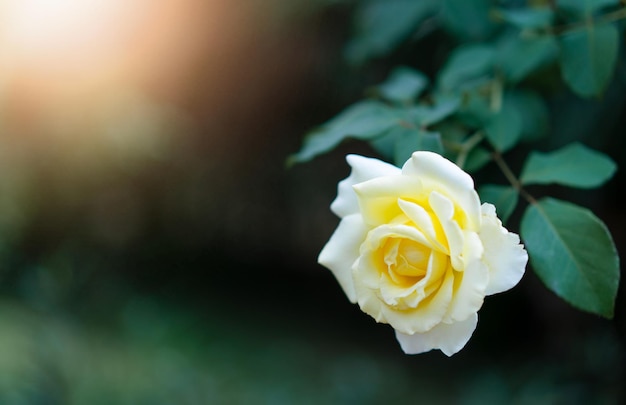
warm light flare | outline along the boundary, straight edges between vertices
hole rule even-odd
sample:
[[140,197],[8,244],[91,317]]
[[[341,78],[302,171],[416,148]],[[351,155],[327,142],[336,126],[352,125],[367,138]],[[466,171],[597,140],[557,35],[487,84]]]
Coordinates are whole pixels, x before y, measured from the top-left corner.
[[8,17],[5,23],[7,39],[10,45],[16,48],[22,47],[34,51],[49,51],[50,47],[63,46],[69,47],[78,46],[87,42],[97,36],[99,31],[107,27],[99,27],[103,21],[107,19],[107,14],[119,6],[119,2],[102,0],[21,0],[10,3],[4,10]]
[[193,53],[208,35],[201,22],[207,23],[205,15],[218,15],[208,6],[218,4],[208,0],[161,0],[157,2],[149,0],[0,0],[0,104],[8,106],[12,115],[17,110],[19,114],[57,114],[57,110],[63,105],[73,109],[84,109],[87,104],[97,108],[98,100],[109,98],[109,93],[119,93],[127,90],[152,91],[140,87],[145,83],[173,87],[170,83],[177,83],[189,65]]
[[212,0],[48,0],[0,0],[0,140],[4,148],[14,150],[10,154],[34,162],[50,159],[72,167],[82,167],[114,157],[130,160],[134,157],[160,154],[165,137],[178,122],[178,116],[169,110],[168,97],[183,92],[191,67],[207,48],[206,15],[223,15]]
[[55,74],[75,75],[96,74],[110,68],[121,50],[132,26],[128,23],[139,16],[140,1],[132,0],[5,0],[1,8],[2,16],[0,31],[0,42],[3,65],[14,70],[26,71],[30,74],[49,76]]
[[[249,59],[276,60],[275,56],[265,56],[269,49],[273,51],[271,31],[262,27],[269,20],[262,3],[222,0],[0,0],[0,140],[7,138],[26,144],[24,150],[41,149],[44,154],[52,150],[75,151],[84,143],[109,142],[110,127],[127,138],[142,138],[134,123],[150,121],[149,114],[138,118],[127,112],[146,111],[131,107],[138,100],[151,106],[196,106],[213,111],[233,105],[241,109],[241,93],[250,94],[259,81],[257,69],[249,68]],[[116,114],[108,115],[112,105]]]

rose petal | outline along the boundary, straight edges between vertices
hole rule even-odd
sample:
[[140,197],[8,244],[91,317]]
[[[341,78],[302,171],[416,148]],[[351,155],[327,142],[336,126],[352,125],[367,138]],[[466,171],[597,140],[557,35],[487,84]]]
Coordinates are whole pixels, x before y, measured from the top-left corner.
[[373,291],[380,291],[382,301],[388,300],[390,304],[396,298],[403,298],[411,294],[418,289],[424,289],[427,277],[418,283],[408,286],[401,286],[396,284],[387,274],[388,273],[387,264],[383,262],[383,258],[380,251],[381,247],[389,238],[398,239],[406,238],[424,244],[428,243],[426,238],[415,228],[404,225],[383,225],[368,232],[366,239],[360,247],[360,256],[358,266],[353,266],[354,281],[361,286],[360,290],[366,293]]
[[407,354],[417,354],[429,351],[434,349],[438,349],[448,356],[451,356],[459,351],[464,347],[471,337],[477,325],[478,319],[477,313],[463,321],[450,324],[441,323],[425,333],[416,333],[412,335],[405,334],[396,330],[396,337],[400,344],[403,351]]
[[490,281],[486,291],[487,296],[505,291],[516,285],[521,279],[524,274],[528,259],[528,255],[517,234],[509,232],[502,225],[501,221],[497,218],[495,208],[493,205],[485,203],[482,207],[483,218],[482,225],[479,235],[484,247],[484,251],[483,260],[487,267],[490,273]]
[[368,230],[363,222],[361,216],[357,214],[345,216],[341,221],[339,225],[329,240],[320,253],[318,258],[318,262],[331,270],[351,302],[356,303],[357,299],[352,276],[352,267],[359,257],[359,249],[360,245],[365,239]]
[[437,191],[443,194],[454,201],[461,209],[468,221],[467,228],[471,230],[477,231],[480,227],[481,214],[480,209],[480,200],[474,188],[474,183],[470,175],[466,173],[455,164],[438,154],[431,152],[423,151],[413,152],[412,157],[406,162],[402,168],[402,175],[415,176],[419,177],[425,188]]
[[387,306],[382,306],[382,312],[386,321],[395,329],[404,333],[423,333],[437,327],[442,321],[448,310],[453,294],[453,288],[454,278],[452,269],[449,266],[438,289],[429,297],[421,301],[415,309],[396,310]]
[[437,222],[437,227],[428,212],[421,206],[412,202],[401,199],[399,199],[398,204],[400,208],[407,216],[410,220],[414,222],[417,228],[428,238],[429,246],[443,253],[449,254],[449,252],[445,242],[439,240],[443,235],[443,231]]
[[429,197],[429,203],[444,231],[447,241],[446,241],[452,265],[458,271],[463,271],[465,266],[462,257],[464,241],[463,240],[463,233],[458,224],[454,219],[454,205],[447,197],[433,190]]
[[392,176],[401,174],[401,170],[397,167],[373,158],[369,158],[357,155],[349,155],[345,158],[352,169],[349,176],[338,184],[338,195],[331,205],[331,210],[338,216],[342,218],[346,216],[359,212],[359,207],[356,195],[352,187],[353,185],[375,178],[383,176]]
[[453,297],[448,313],[443,321],[448,320],[460,321],[465,319],[470,316],[481,308],[484,301],[485,292],[490,280],[488,268],[480,259],[483,250],[481,244],[480,240],[475,232],[465,231],[464,236],[465,245],[463,254],[467,259],[464,272],[455,272],[455,279]]
[[419,179],[415,177],[405,176],[388,176],[373,179],[353,186],[356,193],[361,213],[365,223],[373,227],[390,223],[399,215],[403,213],[398,204],[398,199],[423,200],[419,203],[426,203],[426,195],[422,192],[423,188]]
[[412,281],[410,277],[405,278],[406,283],[396,283],[390,275],[384,260],[384,252],[380,252],[383,244],[390,238],[403,238],[413,240],[420,243],[426,239],[414,228],[403,225],[392,226],[384,225],[369,232],[366,240],[361,246],[361,255],[357,263],[353,268],[353,277],[358,303],[362,310],[380,322],[390,323],[393,327],[406,333],[421,332],[428,330],[441,321],[446,314],[452,298],[454,276],[447,255],[431,251],[426,272],[423,278]]
[[[385,279],[381,279],[381,275],[387,273],[387,265],[384,261],[381,249],[383,244],[387,243],[388,239],[408,239],[423,245],[427,246],[428,241],[420,231],[413,227],[405,225],[383,225],[368,232],[366,239],[360,246],[360,259],[359,266],[352,268],[356,279],[366,287],[373,290],[379,290],[384,287],[387,288],[384,284]],[[446,269],[439,271],[439,264],[442,260],[436,260],[443,254],[438,254],[433,263],[429,260],[426,276],[421,280],[409,287],[396,285],[389,288],[394,288],[394,293],[400,294],[400,291],[411,290],[402,294],[402,298],[406,296],[416,289],[424,289],[429,281],[431,276],[441,277]],[[391,278],[388,279],[390,283],[395,284]],[[438,266],[433,267],[434,263]],[[448,258],[444,254],[443,257]]]

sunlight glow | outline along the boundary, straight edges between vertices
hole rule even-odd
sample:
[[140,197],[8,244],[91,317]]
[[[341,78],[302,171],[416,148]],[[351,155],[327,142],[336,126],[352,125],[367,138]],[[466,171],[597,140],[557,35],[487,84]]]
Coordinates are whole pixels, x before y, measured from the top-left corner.
[[[207,104],[221,102],[222,95],[233,93],[227,87],[235,81],[239,61],[250,48],[252,26],[260,18],[256,8],[228,0],[0,0],[0,135],[0,139],[8,137],[44,150],[50,145],[71,144],[73,151],[79,139],[95,143],[99,137],[105,139],[108,128],[145,120],[127,116],[126,111],[145,111],[125,103],[174,104],[195,100],[201,88]],[[112,106],[125,106],[109,117],[105,112]]]
[[92,69],[106,62],[113,54],[115,49],[128,26],[128,19],[139,11],[137,1],[109,0],[23,0],[9,1],[5,0],[1,9],[2,17],[0,32],[0,45],[4,48],[1,52],[5,63],[22,68],[38,67],[38,69],[71,71],[77,68],[83,69],[88,68]]
[[115,2],[108,2],[101,0],[22,0],[12,3],[8,11],[10,18],[7,22],[9,39],[13,44],[41,50],[47,46],[62,43],[74,45],[79,41],[84,42],[90,35],[85,36],[85,33],[93,34],[94,30],[101,28],[93,24],[103,20],[95,17],[107,12],[107,8],[116,7]]

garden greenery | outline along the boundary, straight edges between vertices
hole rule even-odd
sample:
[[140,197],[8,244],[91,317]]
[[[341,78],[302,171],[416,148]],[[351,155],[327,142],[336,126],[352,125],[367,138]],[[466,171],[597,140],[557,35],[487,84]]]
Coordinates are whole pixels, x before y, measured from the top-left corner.
[[[410,66],[397,66],[391,70],[386,80],[367,93],[371,96],[351,105],[308,135],[301,149],[289,158],[290,163],[305,162],[334,148],[347,139],[366,141],[386,160],[398,166],[407,161],[414,151],[432,151],[444,156],[469,173],[476,173],[492,161],[503,174],[507,184],[477,184],[481,201],[495,204],[499,216],[508,227],[517,228],[529,255],[531,267],[549,289],[576,308],[612,319],[619,280],[619,258],[612,238],[605,224],[590,211],[571,202],[549,197],[537,198],[528,191],[528,186],[558,185],[586,189],[599,187],[613,176],[617,167],[609,157],[572,140],[560,148],[547,152],[536,151],[550,134],[547,98],[556,86],[538,86],[544,76],[553,74],[579,98],[598,99],[602,97],[616,70],[623,30],[621,24],[626,15],[626,7],[617,0],[498,1],[478,0],[366,0],[355,3],[353,34],[345,47],[347,62],[360,66],[390,56],[398,47],[414,46],[424,36],[440,29],[454,39],[454,45],[432,78]],[[506,156],[517,149],[519,153],[529,150],[519,173],[513,172]],[[506,224],[515,209],[523,210],[520,224]]]

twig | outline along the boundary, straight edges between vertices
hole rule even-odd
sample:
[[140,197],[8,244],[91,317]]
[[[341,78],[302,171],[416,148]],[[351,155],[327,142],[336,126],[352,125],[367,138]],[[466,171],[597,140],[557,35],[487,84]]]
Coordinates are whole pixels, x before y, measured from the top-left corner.
[[537,204],[536,199],[525,190],[519,180],[514,174],[503,158],[499,151],[494,151],[492,154],[493,159],[501,170],[504,175],[510,183],[515,190],[525,199],[531,204]]

